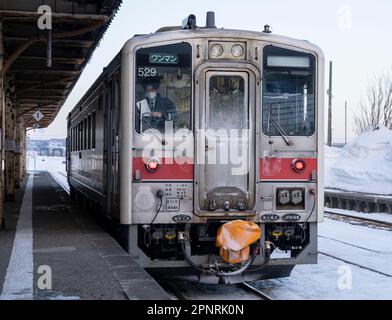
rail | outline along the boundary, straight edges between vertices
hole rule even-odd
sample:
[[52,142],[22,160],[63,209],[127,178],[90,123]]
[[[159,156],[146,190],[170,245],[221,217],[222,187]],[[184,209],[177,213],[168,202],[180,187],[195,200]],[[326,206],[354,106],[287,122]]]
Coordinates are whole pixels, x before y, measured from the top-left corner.
[[324,195],[325,203],[326,208],[335,208],[347,210],[353,210],[358,212],[371,213],[377,213],[384,212],[392,214],[392,196],[384,195],[375,195],[363,193],[355,192],[326,190]]

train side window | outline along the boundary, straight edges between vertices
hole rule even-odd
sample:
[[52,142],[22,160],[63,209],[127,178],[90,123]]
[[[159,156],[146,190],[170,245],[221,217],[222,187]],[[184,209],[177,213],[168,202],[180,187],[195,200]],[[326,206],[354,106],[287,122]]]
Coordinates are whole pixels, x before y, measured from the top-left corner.
[[191,71],[192,63],[192,48],[190,44],[184,42],[181,43],[138,49],[136,55],[135,118],[135,129],[139,133],[154,129],[164,133],[166,126],[173,126],[173,130],[185,129],[190,131],[191,127],[191,83],[192,75]]
[[78,151],[81,151],[81,131],[82,125],[80,122],[78,126],[79,127],[78,132]]
[[70,151],[72,151],[70,152],[74,151],[74,127],[72,127],[70,131],[71,135]]
[[79,150],[82,151],[84,149],[83,140],[83,119],[80,123],[80,128],[79,132],[80,136],[80,146]]
[[102,94],[99,96],[98,103],[98,110],[100,111],[102,108],[103,101]]
[[81,152],[84,148],[83,143],[83,120],[81,120],[80,125],[80,150]]
[[78,123],[77,126],[77,151],[80,151],[80,123]]
[[87,150],[88,149],[87,140],[87,128],[88,130],[87,123],[87,118],[85,118],[83,122],[84,122],[84,129],[83,133],[84,137],[83,136],[84,142],[84,150]]
[[88,149],[91,149],[91,127],[92,129],[91,122],[91,114],[89,114],[87,120],[88,128],[87,132],[88,138],[87,137],[88,143]]
[[315,130],[315,58],[313,55],[277,47],[269,45],[264,48],[263,69],[263,91],[262,114],[262,127],[264,134],[271,136],[279,136],[281,128],[288,136],[309,136],[314,134]]
[[96,145],[96,113],[94,110],[92,113],[92,149],[95,149]]

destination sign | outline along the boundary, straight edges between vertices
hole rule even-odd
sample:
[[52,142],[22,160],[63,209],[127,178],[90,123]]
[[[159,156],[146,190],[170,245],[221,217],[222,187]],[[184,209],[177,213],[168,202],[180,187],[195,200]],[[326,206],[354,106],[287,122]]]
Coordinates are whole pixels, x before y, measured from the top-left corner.
[[178,55],[174,54],[170,54],[154,53],[150,53],[149,57],[149,61],[150,63],[165,64],[178,64]]

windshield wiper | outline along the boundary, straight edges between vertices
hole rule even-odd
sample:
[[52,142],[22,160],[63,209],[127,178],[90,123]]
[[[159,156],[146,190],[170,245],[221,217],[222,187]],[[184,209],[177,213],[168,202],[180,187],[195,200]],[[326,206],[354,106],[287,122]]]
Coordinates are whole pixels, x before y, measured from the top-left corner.
[[[155,129],[145,120],[141,114],[141,113],[137,106],[136,110],[138,110],[138,111],[137,115],[141,118],[142,122],[150,129],[152,130],[150,131],[155,137],[156,138],[160,141],[162,145],[166,145],[167,143],[165,139],[163,138],[162,140],[154,131]],[[140,128],[141,131],[143,131],[143,128]]]
[[285,142],[287,146],[293,146],[294,144],[292,140],[288,138],[288,137],[283,128],[273,119],[272,118],[271,113],[272,115],[272,104],[270,104],[268,114],[268,125],[267,130],[269,134],[270,132],[270,124],[272,123],[278,131],[281,136]]
[[163,138],[162,140],[154,131],[155,129],[144,119],[142,117],[142,122],[150,129],[152,130],[150,132],[160,141],[162,145],[166,145],[167,143],[165,139]]

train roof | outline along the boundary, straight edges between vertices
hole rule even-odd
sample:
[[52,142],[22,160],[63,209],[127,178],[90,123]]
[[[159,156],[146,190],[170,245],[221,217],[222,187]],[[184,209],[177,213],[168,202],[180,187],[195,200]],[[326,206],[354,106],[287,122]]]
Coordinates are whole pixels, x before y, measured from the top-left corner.
[[219,38],[223,36],[233,39],[244,39],[257,40],[279,45],[284,45],[316,53],[319,58],[323,59],[324,57],[323,53],[320,47],[315,44],[310,42],[307,40],[297,39],[281,35],[259,31],[255,31],[235,29],[215,28],[207,28],[183,29],[180,27],[164,27],[159,29],[155,33],[136,35],[127,41],[123,46],[123,50],[128,51],[133,50],[134,47],[149,43],[162,42],[173,40],[182,40],[200,38]]
[[135,48],[140,46],[145,45],[176,40],[181,40],[185,41],[190,39],[203,38],[220,38],[224,36],[231,39],[245,39],[256,40],[277,45],[287,46],[301,50],[312,52],[316,54],[320,60],[324,60],[324,55],[320,47],[306,40],[302,40],[289,37],[261,31],[240,30],[236,29],[212,28],[199,27],[192,29],[184,29],[179,26],[172,26],[158,29],[156,32],[148,34],[142,34],[136,35],[128,40],[124,45],[121,50],[103,70],[103,71],[93,84],[87,91],[76,105],[70,112],[68,118],[80,105],[80,103],[90,95],[92,91],[105,75],[107,73],[112,69],[122,52],[128,53],[132,53]]

